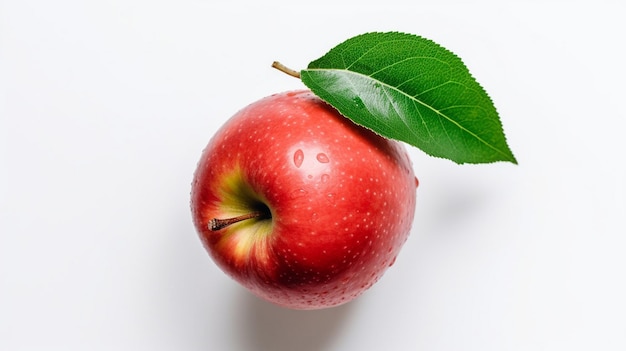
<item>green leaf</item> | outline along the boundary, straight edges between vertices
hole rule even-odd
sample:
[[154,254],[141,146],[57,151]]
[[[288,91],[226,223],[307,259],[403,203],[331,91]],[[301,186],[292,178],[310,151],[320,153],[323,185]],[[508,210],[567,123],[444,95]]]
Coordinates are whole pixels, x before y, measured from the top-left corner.
[[458,163],[486,163],[498,161],[506,161],[517,163],[507,144],[498,114],[491,100],[483,88],[478,84],[464,64],[456,55],[432,41],[415,35],[395,32],[382,33],[368,33],[351,38],[335,47],[322,57],[310,63],[308,67],[300,72],[302,82],[317,95],[354,122],[368,128],[385,137],[402,141],[417,147],[432,156],[446,158]]

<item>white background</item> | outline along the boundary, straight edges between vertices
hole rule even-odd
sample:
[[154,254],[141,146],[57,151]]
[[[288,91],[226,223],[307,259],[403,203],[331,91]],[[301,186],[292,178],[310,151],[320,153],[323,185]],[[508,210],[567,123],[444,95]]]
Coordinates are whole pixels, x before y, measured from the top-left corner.
[[[324,2],[230,1],[227,6],[211,0],[142,0],[72,1],[0,0],[0,350],[517,350],[626,350],[626,187],[624,122],[624,7],[618,1],[422,2]],[[256,299],[219,271],[204,251],[192,226],[189,208],[190,181],[201,151],[218,127],[243,106],[269,94],[304,87],[300,82],[268,67],[274,59],[298,69],[350,36],[377,30],[400,30],[429,37],[458,54],[494,99],[519,166],[504,163],[460,166],[410,149],[420,183],[414,230],[395,264],[377,285],[356,301],[335,309],[309,312],[285,310]]]

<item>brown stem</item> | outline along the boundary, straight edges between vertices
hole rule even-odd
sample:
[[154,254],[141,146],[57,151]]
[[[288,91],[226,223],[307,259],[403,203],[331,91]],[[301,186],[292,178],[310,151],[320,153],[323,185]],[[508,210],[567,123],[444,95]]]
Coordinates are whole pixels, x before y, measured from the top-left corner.
[[254,211],[249,213],[232,218],[222,219],[212,218],[208,223],[208,228],[212,231],[217,231],[238,222],[250,219],[259,218],[269,218],[272,216],[267,213],[263,211]]
[[277,69],[285,73],[298,79],[302,78],[301,77],[300,72],[297,71],[289,68],[277,61],[273,61],[272,67]]

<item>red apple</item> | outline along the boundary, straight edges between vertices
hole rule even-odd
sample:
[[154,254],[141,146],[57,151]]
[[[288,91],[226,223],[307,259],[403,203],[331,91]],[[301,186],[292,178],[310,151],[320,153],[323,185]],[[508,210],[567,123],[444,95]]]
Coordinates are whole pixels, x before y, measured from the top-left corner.
[[297,309],[317,309],[339,305],[354,299],[374,284],[391,265],[408,236],[413,221],[417,183],[408,154],[400,143],[386,139],[352,122],[307,90],[272,95],[250,105],[237,113],[217,132],[203,152],[193,181],[191,206],[195,225],[204,246],[221,269],[256,295],[281,306]]

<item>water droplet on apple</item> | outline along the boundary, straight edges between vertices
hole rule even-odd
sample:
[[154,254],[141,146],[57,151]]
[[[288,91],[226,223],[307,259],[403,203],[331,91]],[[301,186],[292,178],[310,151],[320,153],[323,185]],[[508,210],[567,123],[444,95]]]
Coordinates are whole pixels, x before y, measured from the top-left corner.
[[297,168],[300,168],[303,162],[304,158],[304,154],[302,150],[300,149],[298,149],[294,154],[294,160],[293,158],[294,164]]
[[328,156],[324,153],[318,153],[316,157],[317,160],[321,163],[328,163],[329,161],[329,160]]
[[329,180],[330,176],[327,174],[323,174],[321,177],[322,184],[323,183],[327,183]]
[[301,188],[297,190],[294,193],[294,195],[299,196],[307,196],[308,194],[308,192],[304,189]]
[[393,266],[394,262],[395,263],[397,256],[394,256],[389,263],[388,267],[389,265],[389,267]]

